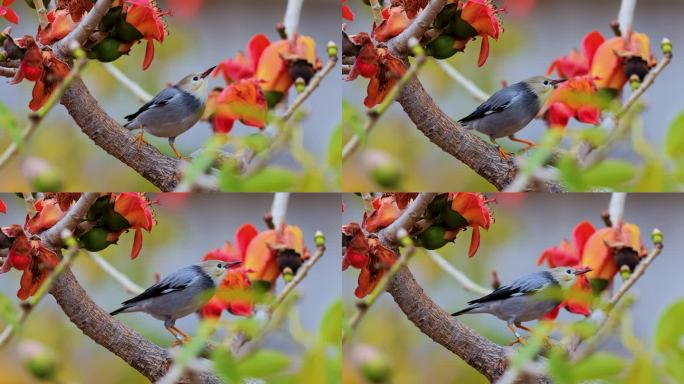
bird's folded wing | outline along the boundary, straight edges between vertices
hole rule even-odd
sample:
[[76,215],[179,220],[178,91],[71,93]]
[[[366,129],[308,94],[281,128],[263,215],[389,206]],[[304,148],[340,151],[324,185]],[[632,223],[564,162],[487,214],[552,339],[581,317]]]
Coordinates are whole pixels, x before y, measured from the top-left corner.
[[124,117],[126,120],[130,121],[134,119],[139,115],[144,112],[150,109],[159,107],[168,104],[170,100],[174,97],[179,94],[179,91],[172,87],[165,89],[158,94],[151,100],[142,106],[138,111],[133,114]]
[[464,123],[481,118],[490,114],[503,111],[511,105],[519,96],[518,92],[510,88],[505,88],[492,95],[488,100],[483,103],[473,112],[459,121],[459,122]]
[[163,279],[158,283],[151,286],[139,295],[123,302],[122,305],[132,304],[147,299],[161,296],[176,291],[184,289],[191,284],[196,275],[188,273],[183,273],[185,270],[180,270]]
[[552,280],[542,275],[537,276],[529,275],[523,279],[519,279],[508,285],[501,286],[489,294],[480,298],[468,302],[468,304],[476,304],[506,299],[512,297],[533,294],[547,287],[552,284]]

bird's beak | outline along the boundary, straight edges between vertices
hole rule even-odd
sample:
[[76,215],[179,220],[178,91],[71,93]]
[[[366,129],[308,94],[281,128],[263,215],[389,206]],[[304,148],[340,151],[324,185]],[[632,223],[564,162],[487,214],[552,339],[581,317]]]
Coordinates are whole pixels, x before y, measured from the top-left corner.
[[579,268],[575,270],[574,274],[577,275],[582,275],[587,273],[591,271],[592,271],[592,269],[587,267],[583,267],[585,268]]
[[237,265],[243,264],[242,263],[242,261],[234,261],[230,262],[227,262],[228,268],[231,268]]
[[204,72],[202,73],[201,78],[206,78],[216,67],[217,66],[212,66],[212,67],[208,69]]
[[552,80],[550,81],[554,88],[558,86],[560,84],[567,81],[567,79],[560,79],[556,80]]

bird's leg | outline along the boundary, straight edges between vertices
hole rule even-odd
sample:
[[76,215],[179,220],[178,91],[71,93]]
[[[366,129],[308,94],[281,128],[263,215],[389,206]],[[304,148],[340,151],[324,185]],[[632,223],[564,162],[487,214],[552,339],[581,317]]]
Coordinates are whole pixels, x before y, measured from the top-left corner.
[[505,151],[502,148],[496,141],[495,138],[490,136],[490,140],[494,145],[497,149],[501,157],[505,159],[505,160],[509,160],[509,154]]
[[149,144],[144,138],[144,131],[143,127],[141,127],[140,131],[136,136],[136,146],[137,150],[140,150],[142,146],[143,143],[148,144]]
[[[524,330],[531,334],[534,334],[535,331],[530,328],[523,325],[519,322],[515,322],[517,323],[514,323],[516,327]],[[549,337],[550,336],[545,336],[544,339],[545,343],[549,345],[552,345],[551,341]]]
[[536,146],[537,144],[534,142],[528,140],[520,139],[517,138],[512,135],[508,138],[512,141],[521,143],[526,145],[527,147],[522,150],[523,152],[528,150]]
[[175,137],[171,137],[168,141],[171,148],[178,159],[182,159],[185,160],[190,159],[187,157],[183,157],[177,149],[176,150],[175,143]]
[[516,338],[516,342],[515,340],[511,345],[514,345],[518,343],[525,345],[527,344],[526,340],[520,335],[515,327],[513,322],[507,322],[507,324],[508,328],[512,331]]
[[190,340],[190,336],[178,328],[174,325],[171,325],[171,328],[177,332],[177,333],[183,337],[183,342],[186,342]]
[[182,344],[184,340],[182,339],[178,333],[176,333],[177,330],[173,324],[165,322],[165,328],[174,336],[175,340],[172,346],[175,346],[179,344]]

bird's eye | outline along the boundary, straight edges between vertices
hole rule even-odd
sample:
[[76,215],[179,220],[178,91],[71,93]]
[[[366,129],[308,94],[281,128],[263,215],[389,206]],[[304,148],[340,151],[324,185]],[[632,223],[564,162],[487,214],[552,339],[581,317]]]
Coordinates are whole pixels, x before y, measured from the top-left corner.
[[566,274],[570,274],[568,275],[572,274],[572,270],[571,269],[567,269],[566,272]]
[[193,76],[193,81],[198,81],[199,79],[199,77],[195,76],[194,78]]
[[544,83],[544,85],[549,85],[549,81],[547,80],[545,80]]

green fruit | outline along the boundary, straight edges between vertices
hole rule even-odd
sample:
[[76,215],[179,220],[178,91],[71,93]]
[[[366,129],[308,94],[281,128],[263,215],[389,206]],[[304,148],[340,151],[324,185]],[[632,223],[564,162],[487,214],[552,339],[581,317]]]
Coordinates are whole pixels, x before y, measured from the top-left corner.
[[392,368],[390,364],[383,358],[378,356],[364,362],[361,367],[361,371],[364,377],[369,381],[373,383],[385,383],[390,382],[392,372]]
[[63,183],[61,177],[53,171],[47,171],[41,173],[35,177],[30,180],[31,185],[33,190],[37,191],[50,192],[57,192],[63,190]]
[[120,40],[124,42],[133,42],[139,40],[143,37],[142,33],[132,25],[128,23],[124,20],[121,20],[117,26],[115,31]]
[[453,211],[451,207],[447,207],[441,212],[440,217],[442,222],[446,228],[453,229],[463,228],[469,225],[468,224],[467,220],[457,212]]
[[445,239],[446,229],[441,226],[433,225],[427,229],[419,235],[419,239],[423,247],[429,250],[435,250],[441,248],[449,242]]
[[594,295],[598,295],[605,290],[609,282],[608,280],[599,278],[593,278],[589,279],[592,289],[592,291]]
[[90,221],[94,221],[99,219],[103,215],[105,211],[110,209],[110,195],[105,195],[107,196],[102,196],[97,199],[90,208],[87,215],[87,219]]
[[428,216],[433,218],[438,216],[447,206],[448,198],[448,194],[443,194],[438,196],[434,199],[432,201],[428,206],[427,210]]
[[459,17],[454,17],[451,21],[447,30],[449,34],[453,35],[456,39],[461,40],[467,40],[477,36],[478,33],[476,29],[471,26],[470,24],[463,20]]
[[389,162],[380,165],[371,170],[371,176],[376,183],[383,188],[390,189],[396,189],[400,182],[402,176],[401,171],[393,162]]
[[263,92],[269,109],[273,108],[281,101],[283,97],[283,93],[282,92],[274,91],[265,91],[267,92]]
[[437,59],[446,59],[454,55],[458,50],[454,48],[454,44],[456,41],[454,37],[449,35],[441,35],[435,39],[427,45],[427,53],[431,56]]
[[110,243],[107,239],[108,233],[107,229],[103,227],[95,227],[80,237],[80,245],[87,250],[95,252],[100,251],[108,247]]
[[95,54],[96,59],[102,62],[110,62],[115,60],[119,58],[122,54],[119,50],[120,41],[113,38],[107,38],[91,49]]
[[122,7],[120,6],[111,8],[108,12],[102,19],[100,26],[101,31],[108,31],[112,29],[117,25],[118,25],[122,17]]
[[110,231],[114,232],[119,231],[130,228],[131,224],[124,217],[118,213],[112,210],[108,210],[104,212],[103,219],[103,223]]
[[[33,1],[34,0],[25,0],[26,3],[30,8],[35,9],[36,9],[35,5]],[[50,3],[51,0],[44,0],[42,1],[45,8],[47,8]]]
[[452,20],[459,18],[457,7],[457,4],[453,3],[454,4],[447,4],[437,16],[435,22],[435,26],[438,28],[443,28],[447,26]]
[[57,370],[57,362],[54,356],[49,353],[40,353],[26,360],[24,363],[26,369],[34,378],[41,380],[50,380],[54,378]]

